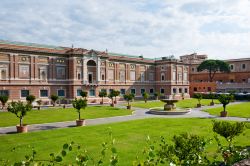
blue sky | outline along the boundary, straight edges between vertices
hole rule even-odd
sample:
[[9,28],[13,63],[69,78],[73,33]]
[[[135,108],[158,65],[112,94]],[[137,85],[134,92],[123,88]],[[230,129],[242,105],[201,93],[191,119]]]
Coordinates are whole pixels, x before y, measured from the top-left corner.
[[250,57],[250,0],[145,0],[72,0],[0,0],[0,39],[18,41],[64,46],[70,47],[73,43],[75,47],[102,50],[108,49],[109,52],[113,52],[136,55],[143,55],[150,58],[173,55],[177,56],[188,54],[195,52],[199,54],[206,54],[211,58],[221,59],[236,58],[245,58]]

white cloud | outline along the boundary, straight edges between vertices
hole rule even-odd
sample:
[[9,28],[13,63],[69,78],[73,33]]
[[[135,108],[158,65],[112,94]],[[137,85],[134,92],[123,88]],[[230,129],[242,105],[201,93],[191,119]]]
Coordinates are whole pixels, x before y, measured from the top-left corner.
[[140,0],[136,1],[128,0],[112,0],[108,1],[96,0],[64,0],[60,1],[52,0],[15,0],[11,1],[5,0],[0,1],[0,38],[10,40],[41,43],[55,45],[71,46],[73,44],[78,47],[82,47],[92,49],[105,50],[106,48],[110,51],[131,54],[142,54],[147,57],[152,57],[167,56],[173,54],[177,56],[194,52],[207,54],[212,58],[219,58],[224,59],[238,57],[249,57],[250,53],[250,9],[250,4],[248,0],[208,0],[204,1],[198,0],[177,0],[179,1],[161,0],[152,1]]

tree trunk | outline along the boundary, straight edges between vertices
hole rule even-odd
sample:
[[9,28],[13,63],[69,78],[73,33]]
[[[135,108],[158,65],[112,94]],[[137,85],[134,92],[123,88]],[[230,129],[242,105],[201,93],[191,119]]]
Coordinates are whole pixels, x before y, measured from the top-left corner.
[[79,120],[81,120],[81,116],[80,109],[78,113],[79,115]]
[[102,105],[104,102],[104,100],[102,96]]
[[128,107],[130,104],[128,100],[128,102]]
[[226,105],[223,105],[224,111],[225,113],[226,109]]
[[22,123],[23,117],[20,117],[20,126],[22,126]]

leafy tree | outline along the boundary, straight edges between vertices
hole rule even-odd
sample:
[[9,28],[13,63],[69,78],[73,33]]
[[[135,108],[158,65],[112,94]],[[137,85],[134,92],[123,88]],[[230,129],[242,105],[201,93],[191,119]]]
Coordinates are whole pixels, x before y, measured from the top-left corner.
[[72,103],[74,108],[77,110],[79,120],[81,120],[81,109],[85,109],[87,106],[87,100],[85,99],[75,99]]
[[149,97],[149,94],[145,92],[144,91],[143,96],[145,102],[146,104]]
[[209,72],[209,81],[212,82],[213,82],[213,79],[217,71],[218,72],[230,72],[230,69],[229,64],[223,61],[219,60],[206,60],[202,62],[197,68],[198,72],[200,72],[206,70]]
[[26,112],[31,111],[32,108],[30,104],[25,104],[22,102],[21,101],[17,102],[12,101],[7,108],[8,112],[10,112],[14,114],[18,117],[20,122],[20,126],[23,126],[23,117],[28,113]]
[[4,109],[5,105],[7,102],[9,98],[8,96],[4,95],[2,96],[0,96],[0,100],[2,105],[2,109]]
[[86,99],[88,95],[88,92],[86,91],[81,91],[80,94],[84,99]]
[[110,98],[112,102],[111,105],[113,108],[114,106],[114,99],[115,95],[114,91],[111,91],[109,95],[108,94],[108,98]]
[[102,105],[104,102],[103,98],[106,97],[107,96],[107,92],[105,91],[100,91],[99,93],[99,97],[101,97],[102,99]]
[[161,94],[159,92],[155,92],[157,93],[154,93],[155,99],[158,100],[158,98],[159,98]]
[[134,96],[133,94],[126,94],[123,96],[126,101],[127,101],[128,105],[129,108],[130,106],[130,102],[133,100]]
[[52,94],[50,97],[53,103],[53,107],[54,106],[56,105],[56,101],[60,98],[56,95]]
[[35,101],[36,97],[33,95],[29,95],[26,97],[26,101],[30,104],[31,104]]
[[223,111],[226,112],[226,106],[233,100],[233,96],[232,95],[222,94],[218,97],[218,99],[223,106]]
[[[195,97],[198,101],[199,106],[201,106],[201,101],[203,97],[202,94],[199,93],[195,93],[194,95],[194,99]],[[197,104],[197,106],[198,106],[198,105]]]
[[42,103],[42,100],[38,100],[36,101],[38,105],[38,109],[39,111]]
[[116,90],[113,90],[111,93],[113,92],[113,96],[115,97],[115,104],[117,102],[116,97],[120,95],[120,91]]

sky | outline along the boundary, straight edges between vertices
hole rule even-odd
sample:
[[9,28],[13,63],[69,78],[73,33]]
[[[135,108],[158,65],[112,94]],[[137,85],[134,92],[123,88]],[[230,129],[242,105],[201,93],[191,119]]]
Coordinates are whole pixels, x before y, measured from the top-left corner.
[[250,0],[0,0],[0,39],[5,40],[44,44],[71,47],[71,46],[97,50],[120,53],[134,55],[142,55],[149,58],[162,57],[172,55],[178,58],[179,56],[193,53],[202,54],[207,54],[210,59],[222,59],[245,58],[250,57]]

